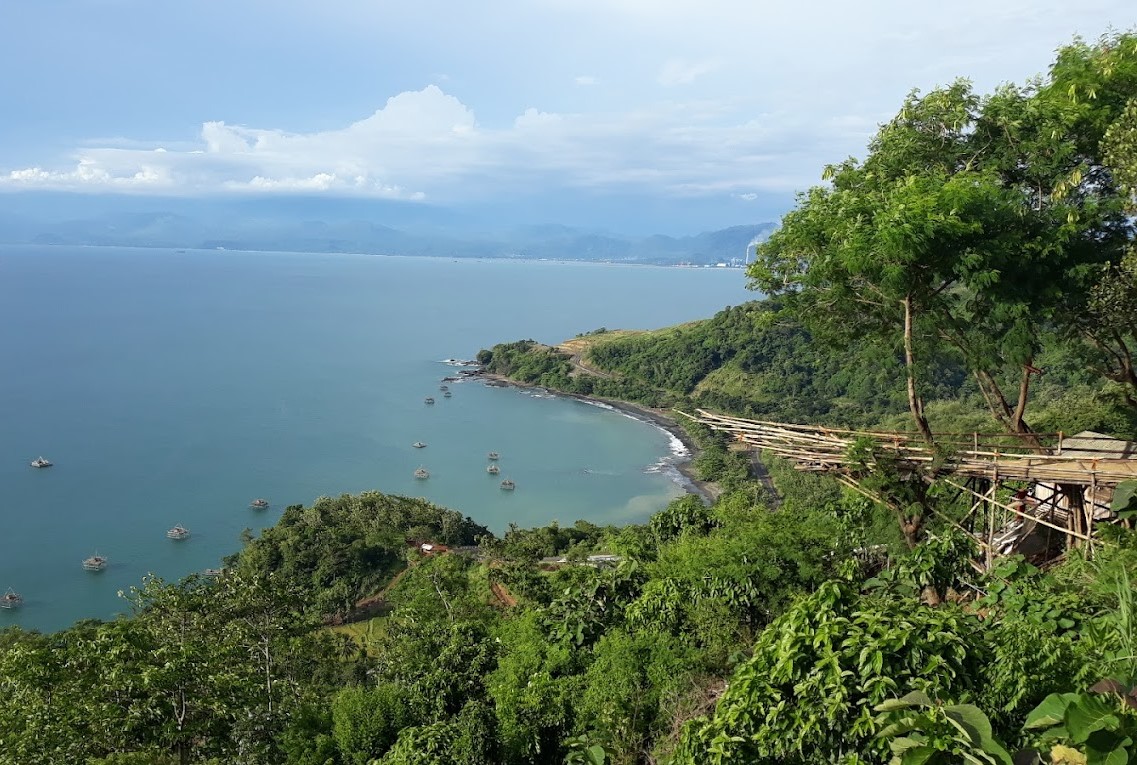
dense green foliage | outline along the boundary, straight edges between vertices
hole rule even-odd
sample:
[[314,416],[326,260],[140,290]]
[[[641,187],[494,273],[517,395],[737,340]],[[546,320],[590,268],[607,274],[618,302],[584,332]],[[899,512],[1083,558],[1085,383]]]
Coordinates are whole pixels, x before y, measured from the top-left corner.
[[376,592],[404,564],[407,542],[431,541],[447,545],[473,545],[489,531],[459,513],[432,505],[424,500],[366,492],[358,496],[344,495],[338,498],[320,498],[311,507],[291,506],[285,510],[277,524],[249,543],[243,552],[233,562],[240,570],[274,575],[277,580],[311,593],[315,599],[313,609],[320,613],[346,612],[358,599]]
[[[722,491],[713,503],[681,497],[640,525],[510,527],[500,539],[459,513],[416,500],[371,492],[287,508],[278,525],[246,543],[219,578],[166,583],[150,577],[128,595],[133,617],[82,623],[52,636],[12,629],[0,632],[0,765],[223,763],[302,765],[735,763],[868,765],[1054,763],[1137,763],[1137,533],[1124,526],[1103,527],[1092,558],[1076,549],[1045,571],[1014,555],[977,574],[972,539],[958,532],[970,502],[880,463],[858,478],[892,500],[880,505],[767,457],[776,497],[751,475],[752,459],[704,428],[690,428],[701,450],[694,470]],[[907,404],[915,426],[1021,427],[1029,392],[1034,426],[1134,433],[1133,314],[1131,219],[1137,176],[1137,38],[1119,35],[1063,49],[1050,78],[981,98],[964,82],[910,101],[874,140],[868,159],[832,168],[832,187],[811,191],[762,252],[753,276],[785,298],[726,309],[711,319],[653,333],[595,332],[578,339],[581,359],[525,340],[478,354],[490,372],[572,393],[609,396],[652,405],[707,406],[760,417],[844,424],[894,424]],[[1117,511],[1132,519],[1134,487],[1121,486]],[[417,541],[450,545],[446,554],[421,556]],[[328,627],[377,612],[367,623]]]
[[[836,345],[817,341],[774,300],[729,307],[709,319],[654,332],[592,336],[586,355],[589,365],[610,377],[578,372],[565,352],[529,341],[501,344],[480,352],[489,372],[568,393],[622,399],[656,407],[705,408],[761,419],[858,427],[881,425],[891,429],[911,429],[910,418],[896,416],[906,408],[903,353],[887,344],[853,340]],[[1137,430],[1137,408],[1126,400],[1126,388],[1114,379],[1126,373],[1108,370],[1091,358],[1082,335],[1048,333],[1034,360],[1046,373],[1032,385],[1032,425],[1041,432],[1093,430],[1124,436]],[[951,349],[938,349],[942,355],[923,360],[925,413],[935,430],[992,432],[1000,425],[990,412],[978,382]],[[1115,288],[1109,305],[1127,311],[1132,293]]]

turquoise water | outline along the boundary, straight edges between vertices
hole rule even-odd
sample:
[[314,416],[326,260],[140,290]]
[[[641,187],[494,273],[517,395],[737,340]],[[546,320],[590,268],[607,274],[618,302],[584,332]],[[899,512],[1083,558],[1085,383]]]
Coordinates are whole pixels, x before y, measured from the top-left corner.
[[[108,618],[125,608],[117,594],[151,571],[170,579],[211,566],[238,548],[241,529],[271,526],[285,505],[367,489],[420,496],[454,508],[501,532],[511,521],[526,526],[580,519],[617,523],[642,520],[681,491],[659,466],[673,446],[668,436],[652,426],[585,403],[474,383],[452,384],[452,399],[438,393],[440,378],[457,371],[440,360],[472,357],[481,346],[526,337],[553,343],[598,326],[651,328],[699,318],[751,298],[737,270],[330,255],[76,248],[0,247],[0,591],[10,586],[26,598],[22,610],[0,612],[0,623],[51,630],[87,617]],[[111,561],[104,573],[87,573],[80,562],[97,550]],[[486,451],[501,452],[501,477],[485,474]],[[193,533],[182,543],[166,539],[165,531],[179,522]],[[27,462],[41,454],[56,462],[51,469],[33,470]],[[249,509],[251,499],[264,496],[273,503],[266,512]],[[513,494],[498,489],[504,476],[518,483]],[[425,482],[412,478],[419,464],[432,472]]]

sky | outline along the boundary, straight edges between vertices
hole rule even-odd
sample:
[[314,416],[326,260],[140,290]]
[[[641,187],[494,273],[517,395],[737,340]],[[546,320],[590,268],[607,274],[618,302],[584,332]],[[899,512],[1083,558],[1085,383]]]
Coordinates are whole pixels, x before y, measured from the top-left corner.
[[512,205],[533,222],[583,223],[593,216],[644,230],[697,230],[774,220],[793,205],[794,194],[820,182],[825,164],[860,155],[879,124],[893,116],[907,93],[967,77],[982,91],[1045,72],[1057,48],[1073,39],[1137,27],[1133,0],[957,0],[951,4],[919,0],[482,0],[474,4],[447,0],[203,0],[175,3],[152,0],[0,0],[0,192],[48,190],[161,197],[310,195],[359,196],[485,211]]

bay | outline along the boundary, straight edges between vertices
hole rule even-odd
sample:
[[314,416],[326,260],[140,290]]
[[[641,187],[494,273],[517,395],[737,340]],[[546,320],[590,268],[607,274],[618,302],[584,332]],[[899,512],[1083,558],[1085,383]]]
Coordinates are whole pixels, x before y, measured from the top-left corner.
[[[366,489],[425,497],[502,532],[511,521],[523,526],[587,519],[599,523],[640,522],[682,491],[659,467],[673,448],[670,436],[647,424],[583,402],[472,383],[452,384],[453,398],[442,398],[438,381],[456,370],[440,360],[472,357],[481,346],[528,337],[551,344],[596,327],[652,328],[700,318],[752,298],[741,271],[521,261],[486,261],[346,255],[11,246],[0,249],[0,586],[23,593],[24,608],[0,612],[0,624],[54,631],[82,618],[110,618],[127,607],[118,594],[151,572],[171,580],[213,566],[240,547],[240,532],[273,524],[284,506]],[[102,573],[85,572],[80,562],[96,551],[110,560]],[[487,451],[501,452],[501,477],[485,473]],[[165,531],[177,523],[191,529],[190,539],[166,540]],[[264,512],[248,508],[251,499],[264,496],[273,504]],[[37,471],[27,463],[42,454],[56,463]],[[517,481],[516,492],[502,492],[498,484],[505,476]],[[431,472],[425,482],[412,476],[420,464]]]

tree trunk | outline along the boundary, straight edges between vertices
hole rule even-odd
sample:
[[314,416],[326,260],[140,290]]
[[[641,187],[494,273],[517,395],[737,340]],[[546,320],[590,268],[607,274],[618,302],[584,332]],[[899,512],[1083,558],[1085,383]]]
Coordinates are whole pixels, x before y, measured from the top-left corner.
[[1041,448],[1041,443],[1024,419],[1029,396],[1030,378],[1030,365],[1033,359],[1029,359],[1023,367],[1018,396],[1015,407],[1012,409],[998,383],[987,370],[975,370],[975,376],[993,417],[1010,433],[1023,436],[1023,442]]
[[[1023,420],[1028,399],[1030,385],[1031,369],[1033,357],[1027,359],[1023,367],[1020,383],[1019,396],[1011,421],[1011,426],[1014,432],[1022,434],[1031,433],[1030,429]],[[1034,442],[1039,445],[1035,437]]]
[[913,321],[911,300],[910,296],[906,296],[902,302],[904,313],[904,344],[908,399],[910,410],[917,427],[925,441],[930,446],[934,445],[934,438],[924,412],[924,403],[917,390],[916,379],[915,360],[913,346]]

